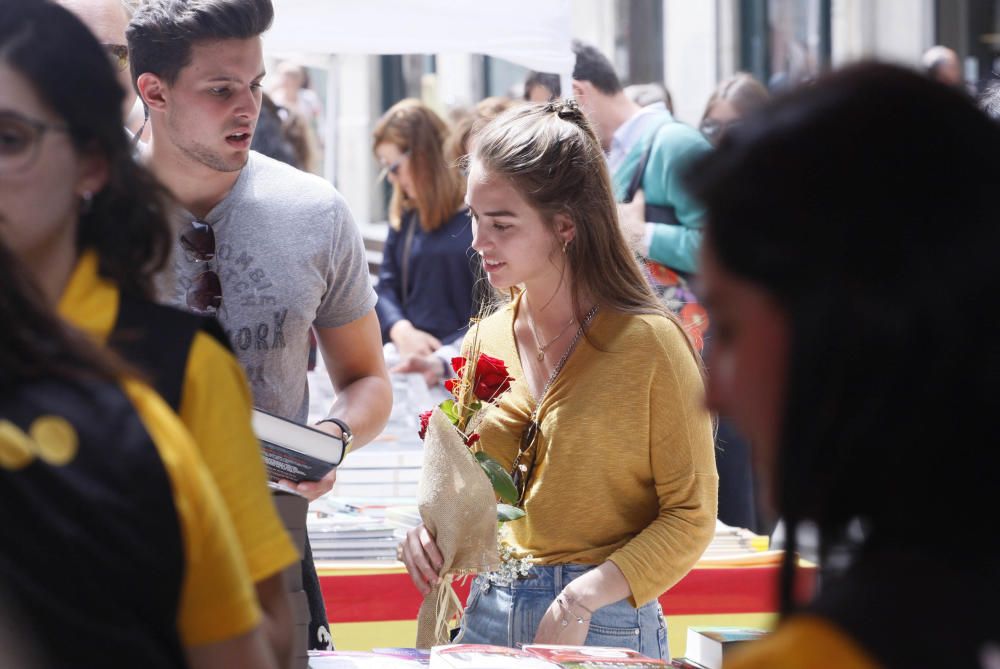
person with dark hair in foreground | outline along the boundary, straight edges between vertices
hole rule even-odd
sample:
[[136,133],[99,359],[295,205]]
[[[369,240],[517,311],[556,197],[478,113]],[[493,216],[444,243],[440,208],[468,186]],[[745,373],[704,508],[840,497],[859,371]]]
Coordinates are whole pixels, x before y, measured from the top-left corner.
[[[996,511],[1000,466],[994,419],[1000,412],[996,381],[1000,376],[1000,321],[992,312],[1000,287],[995,250],[1000,247],[996,192],[1000,177],[1000,130],[962,93],[893,66],[868,64],[845,69],[781,99],[725,136],[716,153],[697,165],[691,188],[709,209],[702,286],[717,332],[710,363],[710,407],[732,416],[755,445],[757,471],[789,528],[781,591],[783,620],[771,638],[750,645],[727,668],[993,667],[1000,655],[1000,631],[995,622],[1000,593],[1000,521]],[[823,574],[819,595],[807,605],[793,601],[796,527],[809,520],[819,528]],[[926,119],[934,119],[934,136],[926,135]],[[960,524],[974,529],[966,534],[951,531]]]
[[[249,150],[260,110],[264,69],[261,34],[270,26],[274,14],[270,0],[148,0],[135,12],[127,33],[134,82],[149,111],[152,134],[147,155],[149,166],[177,198],[173,273],[160,285],[170,304],[219,317],[249,378],[256,407],[304,424],[308,416],[307,370],[312,327],[337,394],[328,416],[315,427],[339,439],[348,451],[372,441],[386,424],[392,400],[362,238],[343,197],[326,181]],[[302,574],[312,613],[310,648],[328,648],[330,640],[323,600],[308,544]],[[332,489],[336,469],[320,481],[284,482],[312,500]]]

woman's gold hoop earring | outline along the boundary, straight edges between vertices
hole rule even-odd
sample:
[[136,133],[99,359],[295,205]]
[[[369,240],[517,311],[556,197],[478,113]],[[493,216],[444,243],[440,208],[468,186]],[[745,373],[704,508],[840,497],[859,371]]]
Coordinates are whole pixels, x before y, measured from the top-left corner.
[[568,249],[569,241],[567,240],[568,241],[564,241],[563,247],[562,249],[564,254],[566,254]]

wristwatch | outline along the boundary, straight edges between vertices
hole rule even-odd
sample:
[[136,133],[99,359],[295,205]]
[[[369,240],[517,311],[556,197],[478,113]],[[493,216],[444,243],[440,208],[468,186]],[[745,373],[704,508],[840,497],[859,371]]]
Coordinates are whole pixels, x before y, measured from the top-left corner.
[[328,421],[335,424],[341,429],[341,440],[345,448],[345,453],[350,451],[351,446],[353,439],[353,435],[351,430],[345,422],[335,417],[329,417],[321,420],[316,423],[317,426]]

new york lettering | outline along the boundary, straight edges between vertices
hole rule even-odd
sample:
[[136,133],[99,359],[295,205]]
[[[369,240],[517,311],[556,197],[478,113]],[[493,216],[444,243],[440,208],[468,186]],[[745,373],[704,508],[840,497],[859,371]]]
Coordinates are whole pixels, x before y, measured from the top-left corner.
[[262,351],[286,348],[286,342],[284,337],[283,328],[287,315],[287,309],[272,312],[272,322],[264,322],[251,326],[245,326],[238,329],[227,330],[226,335],[233,344],[234,348],[241,351],[253,350]]

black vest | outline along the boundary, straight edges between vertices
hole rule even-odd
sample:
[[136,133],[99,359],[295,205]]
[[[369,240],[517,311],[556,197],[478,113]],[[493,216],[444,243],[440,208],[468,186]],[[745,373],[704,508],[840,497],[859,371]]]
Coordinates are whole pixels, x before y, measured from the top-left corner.
[[213,337],[229,351],[231,348],[222,328],[214,318],[195,315],[175,308],[121,294],[117,319],[108,340],[109,346],[147,376],[147,380],[175,412],[179,411],[189,355],[196,335],[200,331],[205,332]]
[[58,416],[71,423],[79,441],[75,456],[64,464],[52,464],[35,455],[23,468],[0,466],[0,603],[6,620],[16,621],[25,632],[24,647],[39,651],[46,667],[150,667],[158,669],[186,666],[176,624],[185,564],[182,535],[170,478],[158,452],[130,401],[115,384],[93,381],[75,383],[40,381],[0,390],[0,418],[27,434],[39,416]]

